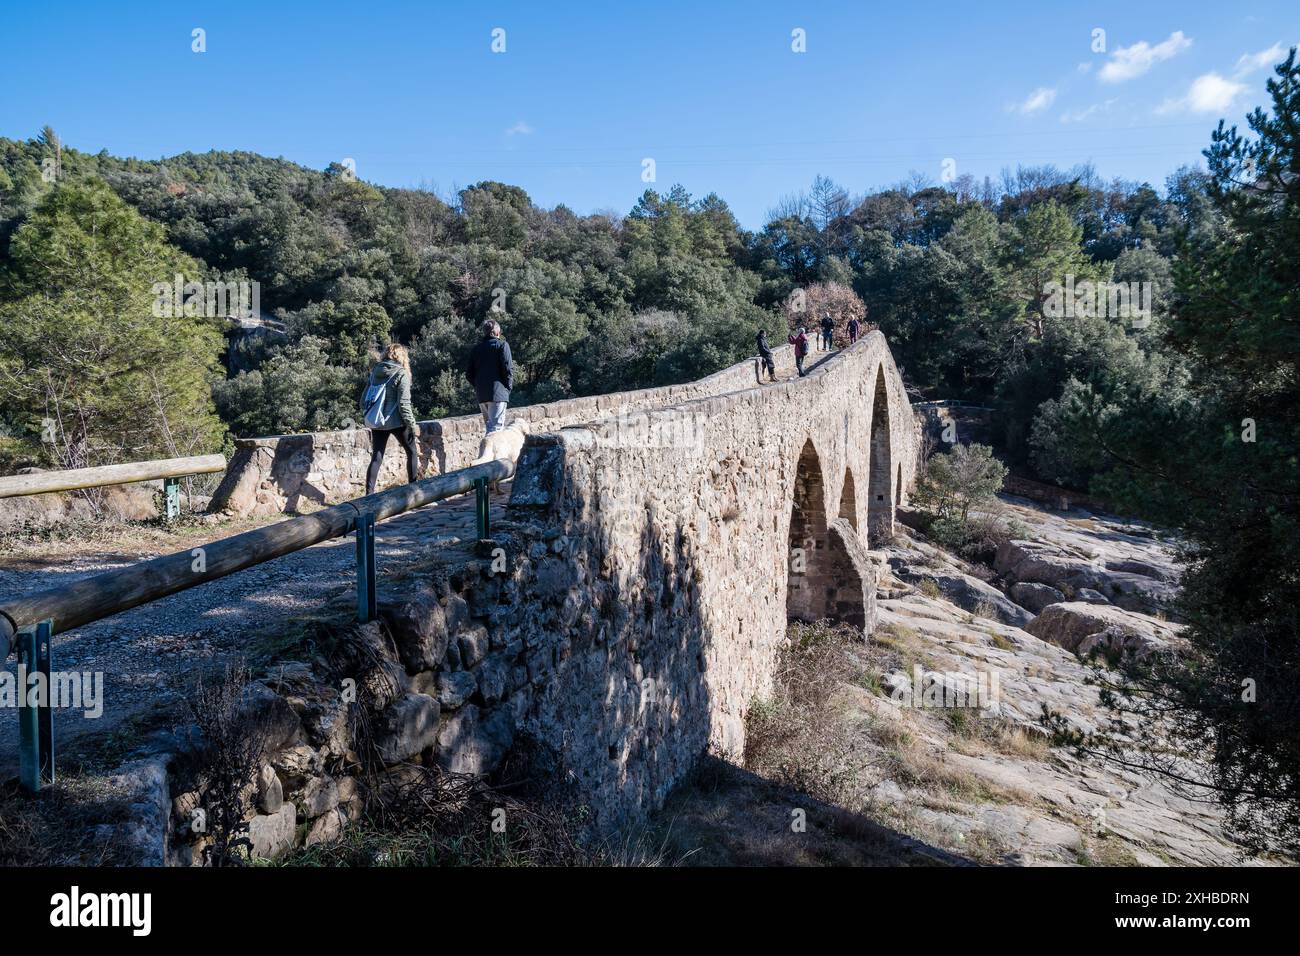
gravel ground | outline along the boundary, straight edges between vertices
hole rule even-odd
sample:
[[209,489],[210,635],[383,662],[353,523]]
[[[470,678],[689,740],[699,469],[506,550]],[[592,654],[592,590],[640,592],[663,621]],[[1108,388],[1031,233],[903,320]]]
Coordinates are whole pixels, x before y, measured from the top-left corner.
[[[355,589],[355,539],[351,536],[326,542],[56,636],[53,652],[55,670],[103,674],[103,714],[95,719],[73,709],[56,711],[56,755],[88,734],[103,734],[150,711],[179,704],[198,673],[242,656],[248,636],[297,619],[297,615],[316,612],[332,597]],[[385,521],[377,527],[376,542],[381,590],[385,563],[415,557],[432,541],[450,536],[474,537],[473,495],[463,495]],[[64,554],[56,563],[17,559],[0,560],[0,593],[6,600],[200,543],[180,541],[155,553],[111,553],[98,546],[93,552]],[[17,773],[16,709],[0,706],[0,781]],[[497,514],[508,500],[509,484],[504,483],[492,503]],[[11,656],[4,666],[12,674],[16,664]],[[213,538],[225,535],[214,529]]]

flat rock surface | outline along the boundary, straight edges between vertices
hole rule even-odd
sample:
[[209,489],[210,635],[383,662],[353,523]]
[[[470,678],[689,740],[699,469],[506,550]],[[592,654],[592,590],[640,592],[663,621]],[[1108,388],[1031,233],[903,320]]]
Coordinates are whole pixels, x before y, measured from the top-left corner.
[[[940,764],[963,785],[941,792],[885,777],[874,791],[906,821],[905,831],[946,850],[979,849],[978,858],[1014,865],[1134,864],[1141,865],[1233,865],[1246,861],[1237,845],[1224,833],[1220,813],[1201,791],[1178,793],[1165,783],[1098,758],[1075,756],[1068,747],[1048,747],[1039,722],[1044,708],[1061,715],[1072,728],[1087,731],[1109,725],[1109,713],[1100,706],[1097,689],[1086,682],[1090,667],[1069,650],[999,620],[975,616],[942,597],[930,598],[901,581],[883,580],[878,605],[880,627],[894,639],[901,635],[926,672],[972,675],[998,673],[1000,692],[995,706],[973,721],[990,720],[1023,730],[1028,746],[987,746],[977,734],[955,732],[942,709],[916,707],[861,688],[851,688],[853,703],[865,714],[907,734],[913,749]],[[1177,570],[1163,544],[1144,528],[1093,515],[1051,513],[1012,498],[1007,502],[1013,517],[1031,530],[1037,545],[1086,560],[1124,561],[1177,578]],[[933,573],[966,572],[970,567],[930,545],[901,536],[885,553],[890,560],[927,561]],[[1156,618],[1103,605],[1076,603],[1062,606],[1117,619],[1153,635],[1170,636],[1172,627]],[[881,674],[887,689],[896,678]]]

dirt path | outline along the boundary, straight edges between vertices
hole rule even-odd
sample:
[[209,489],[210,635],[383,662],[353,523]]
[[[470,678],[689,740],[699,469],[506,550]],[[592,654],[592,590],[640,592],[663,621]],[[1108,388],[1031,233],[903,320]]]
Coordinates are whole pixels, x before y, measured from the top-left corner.
[[[299,616],[317,611],[332,597],[355,588],[355,539],[351,536],[329,541],[57,636],[53,653],[55,670],[103,675],[102,715],[93,718],[76,709],[56,711],[56,753],[89,733],[104,735],[152,710],[180,703],[198,671],[218,667],[246,652],[248,636],[296,621]],[[377,527],[376,544],[382,594],[384,565],[408,560],[446,537],[471,538],[474,534],[473,495],[463,495],[386,520]],[[0,594],[14,597],[131,564],[155,554],[97,552],[68,554],[50,562],[27,559],[0,560]],[[16,710],[0,706],[0,781],[17,773]],[[493,499],[494,515],[499,515],[508,499],[508,482]],[[155,553],[166,553],[200,543],[178,540]],[[216,527],[208,538],[224,537],[227,532]],[[3,668],[13,674],[15,664],[12,656]]]

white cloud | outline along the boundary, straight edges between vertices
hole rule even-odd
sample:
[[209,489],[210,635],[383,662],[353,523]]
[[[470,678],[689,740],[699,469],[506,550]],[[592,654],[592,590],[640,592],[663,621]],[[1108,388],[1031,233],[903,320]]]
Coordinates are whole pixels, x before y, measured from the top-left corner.
[[1117,99],[1110,99],[1100,103],[1094,104],[1085,108],[1065,112],[1060,117],[1060,122],[1068,124],[1080,122],[1096,114],[1108,112]]
[[1115,83],[1131,80],[1148,72],[1156,63],[1172,58],[1192,45],[1192,41],[1180,31],[1175,31],[1166,40],[1154,45],[1141,41],[1130,46],[1117,48],[1099,72],[1099,79],[1104,82]]
[[1082,74],[1088,73],[1091,69],[1092,64],[1088,62],[1080,62],[1077,66],[1077,71]]
[[1016,111],[1026,115],[1035,113],[1047,108],[1055,99],[1057,92],[1054,88],[1041,87],[1034,90],[1022,103],[1008,107],[1009,110]]
[[1225,113],[1248,88],[1246,84],[1225,78],[1217,73],[1213,72],[1197,77],[1192,83],[1185,97],[1166,100],[1156,111],[1160,113],[1188,111],[1199,113]]
[[505,135],[509,136],[522,135],[530,135],[536,130],[523,120],[520,120],[505,131]]
[[1286,51],[1280,43],[1275,43],[1272,47],[1254,54],[1246,54],[1240,57],[1237,63],[1234,74],[1237,78],[1263,68],[1270,67],[1282,61],[1286,55]]

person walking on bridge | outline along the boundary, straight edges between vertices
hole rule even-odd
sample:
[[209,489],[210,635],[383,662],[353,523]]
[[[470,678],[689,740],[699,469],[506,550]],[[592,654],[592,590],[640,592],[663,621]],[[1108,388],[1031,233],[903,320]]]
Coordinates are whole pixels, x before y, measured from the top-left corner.
[[761,364],[759,378],[761,383],[762,377],[762,370],[766,371],[771,382],[776,382],[774,357],[766,338],[765,330],[759,329],[757,336],[757,347]]
[[505,415],[513,382],[513,365],[510,347],[503,337],[499,323],[489,318],[481,326],[482,337],[472,350],[465,370],[467,378],[474,388],[485,424],[485,434],[490,434],[505,427]]
[[362,411],[372,439],[372,453],[366,476],[366,495],[373,494],[389,438],[395,436],[405,452],[408,483],[416,481],[418,473],[418,428],[411,401],[411,374],[407,349],[400,344],[392,343],[385,348],[379,360],[372,367],[362,399]]
[[834,321],[829,312],[825,312],[821,321],[821,330],[820,343],[823,351],[832,351],[833,345]]
[[851,346],[855,343],[859,335],[861,327],[857,317],[851,317],[848,323],[847,329]]
[[788,341],[794,348],[797,369],[800,377],[805,376],[804,363],[808,350],[808,341],[805,327],[800,326],[795,333],[788,336]]

